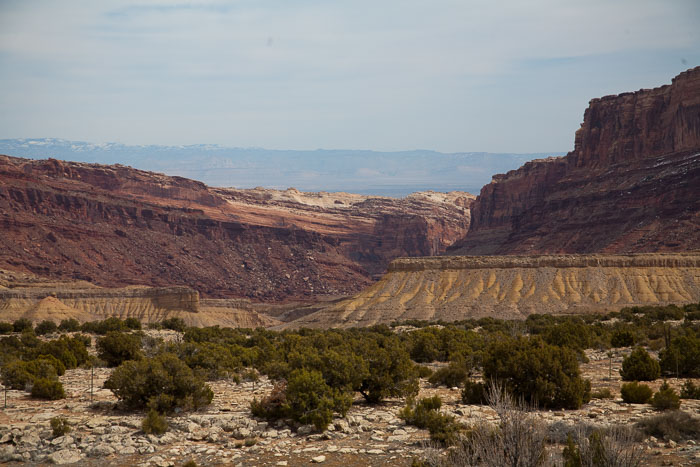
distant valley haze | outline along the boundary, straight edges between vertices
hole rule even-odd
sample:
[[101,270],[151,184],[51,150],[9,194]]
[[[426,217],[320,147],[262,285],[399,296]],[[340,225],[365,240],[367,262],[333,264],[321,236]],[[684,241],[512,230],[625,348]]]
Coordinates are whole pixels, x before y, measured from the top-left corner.
[[129,165],[135,168],[199,180],[211,186],[246,188],[261,187],[279,189],[293,187],[302,191],[341,191],[369,195],[401,197],[416,191],[466,191],[477,195],[482,186],[490,181],[493,174],[506,172],[517,168],[528,160],[559,155],[564,153],[519,154],[497,154],[478,152],[469,152],[448,154],[425,150],[386,152],[363,150],[271,150],[259,148],[230,148],[213,145],[165,146],[132,146],[115,143],[100,144],[44,138],[40,139],[0,139],[0,154],[37,159],[53,158],[80,162]]

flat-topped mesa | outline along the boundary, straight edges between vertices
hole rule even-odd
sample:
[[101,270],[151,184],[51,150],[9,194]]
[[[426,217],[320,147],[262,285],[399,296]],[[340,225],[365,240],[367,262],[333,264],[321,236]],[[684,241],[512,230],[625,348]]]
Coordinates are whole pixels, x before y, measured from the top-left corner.
[[507,174],[494,176],[492,182],[484,186],[472,207],[469,233],[448,250],[453,255],[562,253],[687,251],[700,248],[700,66],[677,75],[670,85],[591,100],[580,129],[576,132],[574,150],[564,157],[532,161]]
[[619,268],[636,267],[683,267],[700,268],[700,253],[643,254],[602,255],[598,254],[582,255],[542,255],[474,256],[435,257],[413,258],[398,258],[391,263],[388,268],[388,272],[399,271],[446,270],[504,268],[539,268],[543,267],[566,268],[607,267]]
[[286,327],[344,327],[363,326],[415,319],[451,321],[489,316],[506,319],[523,318],[532,313],[577,313],[611,311],[630,306],[700,303],[700,253],[678,254],[499,256],[461,257],[401,258],[392,262],[388,272],[378,283],[353,297],[290,323]]

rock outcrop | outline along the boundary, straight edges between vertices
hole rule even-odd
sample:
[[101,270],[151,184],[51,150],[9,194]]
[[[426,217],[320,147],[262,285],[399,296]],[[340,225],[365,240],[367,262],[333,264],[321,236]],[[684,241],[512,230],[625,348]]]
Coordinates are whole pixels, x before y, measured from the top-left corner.
[[584,122],[575,137],[575,149],[564,157],[538,160],[527,163],[517,170],[493,177],[493,181],[482,189],[472,208],[472,222],[468,235],[449,249],[454,255],[683,251],[700,249],[700,66],[678,75],[669,86],[594,99],[584,114]]
[[43,280],[39,277],[0,270],[0,321],[11,322],[20,318],[26,318],[36,323],[49,319],[58,324],[61,320],[73,318],[81,322],[100,320],[110,317],[135,318],[144,323],[156,322],[175,317],[183,319],[188,326],[266,327],[278,324],[277,320],[254,311],[251,303],[246,300],[224,300],[206,299],[201,301],[197,291],[187,287],[147,287],[103,288],[81,282],[64,282]]
[[289,323],[285,327],[340,327],[363,326],[413,319],[450,321],[487,316],[506,319],[523,318],[532,313],[575,313],[617,310],[625,306],[700,303],[700,254],[633,254],[626,255],[475,256],[471,257],[400,258],[391,263],[389,271],[380,281],[356,296]]
[[107,166],[49,160],[29,160],[0,155],[0,267],[61,279],[84,280],[101,286],[120,287],[139,284],[157,287],[188,286],[211,298],[245,297],[261,301],[307,299],[320,295],[334,296],[359,291],[384,272],[389,262],[396,257],[435,255],[466,234],[469,223],[469,207],[474,197],[466,193],[417,193],[402,199],[362,196],[343,193],[303,193],[298,191],[216,189],[192,180],[141,171],[119,165]]

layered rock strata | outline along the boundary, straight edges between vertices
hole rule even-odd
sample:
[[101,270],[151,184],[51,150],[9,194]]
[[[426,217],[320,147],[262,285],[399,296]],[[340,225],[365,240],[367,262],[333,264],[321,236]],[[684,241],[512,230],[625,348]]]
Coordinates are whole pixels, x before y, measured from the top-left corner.
[[624,306],[678,304],[700,302],[700,254],[632,254],[628,255],[573,255],[401,258],[392,262],[386,275],[378,282],[360,294],[290,323],[291,327],[340,327],[363,326],[413,319],[450,321],[488,316],[507,319],[523,318],[532,313],[573,313],[618,310]]
[[303,193],[298,191],[216,189],[192,180],[136,170],[128,167],[64,162],[50,159],[36,161],[0,155],[0,267],[62,279],[83,280],[102,286],[121,287],[135,284],[162,287],[176,285],[191,287],[212,298],[248,297],[262,302],[339,295],[359,291],[384,272],[389,262],[396,257],[439,254],[468,230],[471,195],[464,193],[417,193],[402,199],[363,196],[344,193]]
[[504,175],[496,175],[490,184],[485,185],[472,208],[472,221],[469,233],[449,250],[454,255],[682,251],[700,249],[700,66],[676,76],[670,85],[591,100],[580,129],[576,132],[574,150],[564,157],[536,160]]
[[279,324],[278,320],[253,311],[251,303],[244,300],[200,300],[198,291],[185,287],[174,287],[154,288],[148,287],[102,288],[83,283],[43,281],[39,278],[23,275],[16,281],[17,274],[0,270],[0,321],[11,322],[20,318],[26,318],[36,323],[47,319],[57,323],[65,319],[76,319],[81,322],[100,320],[110,317],[135,318],[144,323],[158,322],[164,319],[176,317],[184,320],[186,324],[196,326],[263,327]]

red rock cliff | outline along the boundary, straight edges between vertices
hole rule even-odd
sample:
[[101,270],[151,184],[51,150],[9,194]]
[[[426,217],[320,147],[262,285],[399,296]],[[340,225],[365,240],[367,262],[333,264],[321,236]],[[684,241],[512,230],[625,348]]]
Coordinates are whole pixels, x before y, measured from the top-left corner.
[[0,268],[29,272],[53,278],[76,278],[111,287],[139,284],[155,286],[187,285],[210,297],[247,297],[259,300],[303,299],[315,295],[345,294],[359,290],[384,271],[390,261],[399,256],[429,255],[443,252],[447,246],[466,233],[472,196],[465,193],[417,193],[403,199],[373,198],[342,193],[303,193],[296,191],[214,189],[192,180],[136,170],[128,167],[61,162],[53,159],[36,161],[0,155]]
[[494,176],[492,182],[484,187],[472,208],[472,223],[467,236],[450,248],[450,254],[492,254],[681,251],[700,249],[700,66],[676,76],[671,85],[592,100],[584,115],[584,122],[576,133],[574,150],[564,157],[533,161],[507,174]]

